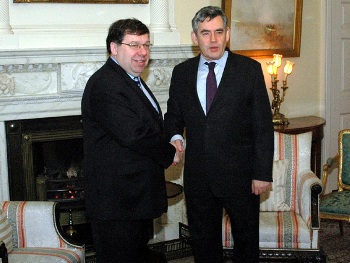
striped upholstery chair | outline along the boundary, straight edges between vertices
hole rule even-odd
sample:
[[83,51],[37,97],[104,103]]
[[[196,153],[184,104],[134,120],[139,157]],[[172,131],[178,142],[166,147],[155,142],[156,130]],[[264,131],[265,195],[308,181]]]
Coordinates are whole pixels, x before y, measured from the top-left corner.
[[10,244],[11,250],[8,249],[8,260],[12,263],[21,263],[25,262],[42,263],[85,263],[85,250],[83,245],[76,245],[69,242],[61,235],[56,222],[55,209],[57,203],[45,201],[2,201],[0,204],[0,210],[7,216],[8,222],[11,227],[12,235],[12,244]]
[[[296,135],[284,134],[275,132],[275,146],[273,176],[273,181],[270,191],[260,196],[260,233],[259,237],[260,253],[260,258],[285,259],[306,257],[311,262],[320,262],[325,259],[319,248],[319,244],[318,231],[320,226],[319,209],[319,195],[322,191],[322,185],[320,180],[310,169],[312,133],[310,132]],[[223,244],[226,257],[230,257],[234,241],[231,234],[231,228],[229,216],[224,211],[223,222]]]

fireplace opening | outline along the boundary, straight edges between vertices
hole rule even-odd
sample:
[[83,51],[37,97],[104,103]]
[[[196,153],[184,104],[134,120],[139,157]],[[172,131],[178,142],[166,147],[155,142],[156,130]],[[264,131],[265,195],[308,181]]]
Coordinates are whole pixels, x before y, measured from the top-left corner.
[[77,139],[73,138],[71,139],[66,139],[51,141],[45,141],[37,142],[33,143],[33,158],[39,172],[39,176],[44,176],[51,179],[63,179],[67,178],[69,179],[82,177],[83,148],[83,143],[81,138]]
[[63,203],[76,203],[84,200],[83,173],[83,143],[82,138],[74,139],[69,139],[50,141],[42,141],[32,143],[33,167],[34,174],[36,185],[36,200],[42,200],[57,201]]
[[[73,166],[81,168],[81,164],[83,157],[82,132],[82,127],[81,116],[66,116],[64,117],[59,117],[32,119],[9,121],[5,122],[6,128],[6,136],[8,160],[8,166],[10,190],[10,196],[11,200],[37,200],[36,177],[41,176],[46,176],[47,178],[54,179],[64,178],[64,174],[67,174],[66,170]],[[81,171],[77,168],[75,172],[81,177]],[[75,177],[74,171],[70,171],[73,173],[71,177]]]
[[6,128],[6,134],[10,193],[10,199],[14,201],[28,200],[29,201],[55,201],[59,203],[60,211],[60,224],[67,235],[79,242],[86,244],[86,248],[93,247],[93,244],[90,225],[88,220],[85,215],[83,173],[83,145],[81,116],[65,116],[60,117],[33,119],[9,121],[5,122]]

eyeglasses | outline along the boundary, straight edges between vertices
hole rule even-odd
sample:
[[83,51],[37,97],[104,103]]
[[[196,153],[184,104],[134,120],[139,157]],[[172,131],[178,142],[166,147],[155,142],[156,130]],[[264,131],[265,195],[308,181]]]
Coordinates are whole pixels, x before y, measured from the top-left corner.
[[132,43],[126,44],[128,43],[119,43],[121,44],[129,46],[130,48],[134,50],[138,50],[142,48],[140,47],[144,47],[147,50],[149,50],[152,45],[152,44],[147,43],[147,44]]

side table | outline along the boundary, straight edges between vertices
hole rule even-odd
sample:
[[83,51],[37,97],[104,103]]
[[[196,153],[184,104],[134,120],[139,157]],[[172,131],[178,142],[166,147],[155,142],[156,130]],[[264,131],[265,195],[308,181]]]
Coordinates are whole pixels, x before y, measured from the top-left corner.
[[167,197],[169,198],[173,198],[179,195],[183,192],[183,186],[182,186],[179,184],[174,183],[169,181],[166,181],[166,187]]
[[278,125],[274,126],[274,130],[278,132],[289,134],[298,134],[307,132],[311,131],[312,133],[311,161],[311,169],[317,176],[317,177],[321,178],[321,152],[322,140],[324,136],[323,128],[325,121],[323,118],[314,116],[308,116],[304,117],[293,118],[289,119],[290,124],[282,125]]

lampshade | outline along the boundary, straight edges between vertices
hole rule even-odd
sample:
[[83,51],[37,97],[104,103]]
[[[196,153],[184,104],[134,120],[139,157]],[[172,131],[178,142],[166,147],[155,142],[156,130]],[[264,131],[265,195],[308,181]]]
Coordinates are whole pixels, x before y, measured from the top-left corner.
[[282,55],[278,54],[273,54],[273,58],[274,64],[278,69],[281,65],[282,61]]
[[289,73],[290,75],[293,69],[294,63],[295,62],[292,62],[288,60],[287,59],[286,64],[284,68],[284,73],[289,75]]
[[270,75],[274,74],[273,73],[273,69],[274,61],[268,61],[270,62],[266,62],[267,66],[267,70]]

